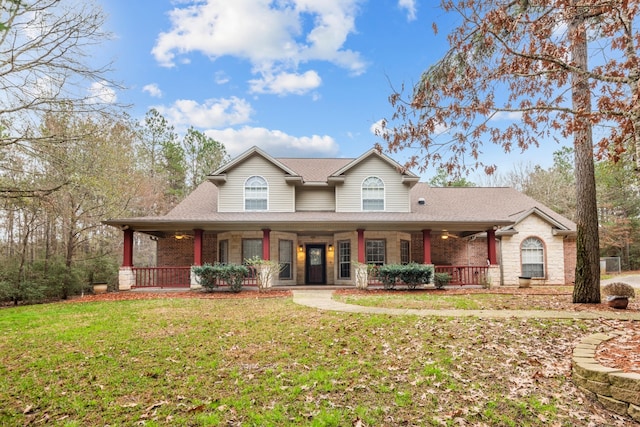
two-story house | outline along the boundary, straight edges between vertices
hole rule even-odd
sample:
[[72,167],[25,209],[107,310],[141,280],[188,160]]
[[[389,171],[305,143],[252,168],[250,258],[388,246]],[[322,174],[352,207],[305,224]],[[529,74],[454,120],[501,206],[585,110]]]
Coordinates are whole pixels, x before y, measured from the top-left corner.
[[[191,266],[206,263],[241,263],[253,257],[278,261],[282,266],[276,285],[354,285],[354,262],[374,264],[419,262],[435,265],[438,271],[450,272],[455,283],[477,283],[479,272],[491,277],[493,284],[516,284],[520,275],[548,284],[572,283],[575,266],[575,224],[536,201],[510,188],[435,188],[419,181],[418,177],[384,154],[372,149],[357,158],[275,158],[255,146],[220,168],[165,216],[113,219],[104,222],[124,230],[123,264],[120,273],[120,289],[142,286],[196,286],[189,274]],[[147,234],[157,241],[156,266],[134,267],[134,233]]]

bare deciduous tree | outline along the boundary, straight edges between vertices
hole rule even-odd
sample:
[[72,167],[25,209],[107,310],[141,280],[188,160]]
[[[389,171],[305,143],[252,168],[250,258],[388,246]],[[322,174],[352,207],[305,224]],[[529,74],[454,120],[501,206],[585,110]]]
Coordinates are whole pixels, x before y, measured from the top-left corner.
[[[0,4],[0,98],[0,160],[17,157],[13,148],[17,145],[31,147],[41,142],[43,137],[37,130],[45,115],[70,110],[77,112],[106,112],[114,104],[116,84],[107,78],[109,64],[96,67],[90,59],[94,48],[110,36],[101,29],[105,19],[102,11],[93,3],[58,0],[10,0]],[[44,188],[15,186],[3,179],[12,172],[0,168],[0,197],[18,197],[31,196],[53,191],[63,183]],[[77,136],[70,134],[54,134],[44,137],[48,142],[63,143]]]

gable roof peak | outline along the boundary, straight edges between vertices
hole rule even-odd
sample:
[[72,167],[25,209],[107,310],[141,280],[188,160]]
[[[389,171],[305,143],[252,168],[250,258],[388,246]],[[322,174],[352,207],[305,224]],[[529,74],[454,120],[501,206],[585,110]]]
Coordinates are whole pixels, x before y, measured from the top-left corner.
[[376,156],[386,162],[397,170],[401,174],[417,182],[420,178],[396,161],[380,151],[376,148],[372,148],[360,156],[354,159],[346,165],[333,173],[331,176],[336,177],[342,175],[365,160],[372,156]]
[[237,165],[254,155],[259,155],[279,168],[291,176],[298,176],[297,172],[294,171],[281,162],[258,147],[256,145],[252,147],[222,166],[211,174],[210,177],[223,174]]

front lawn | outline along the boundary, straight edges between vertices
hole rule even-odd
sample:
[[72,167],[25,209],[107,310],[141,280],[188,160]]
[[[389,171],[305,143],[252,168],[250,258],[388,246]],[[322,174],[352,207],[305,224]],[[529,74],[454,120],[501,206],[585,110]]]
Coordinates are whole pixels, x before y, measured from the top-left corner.
[[545,426],[634,425],[603,410],[599,404],[591,402],[570,382],[570,355],[576,341],[588,334],[623,326],[621,322],[573,321],[446,319],[325,312],[295,305],[290,298],[252,299],[162,299],[56,304],[0,309],[0,425],[49,425],[72,426],[99,425],[241,425],[245,426],[284,425],[350,426],[411,425]]
[[[429,309],[442,310],[447,309],[470,310],[563,310],[578,311],[587,310],[610,311],[614,312],[618,311],[607,306],[603,297],[603,304],[573,304],[572,299],[572,287],[541,287],[527,288],[505,287],[488,290],[480,289],[450,289],[444,290],[422,289],[413,291],[399,290],[388,291],[376,290],[363,291],[348,289],[338,291],[333,295],[336,300],[350,304],[365,306],[402,309]],[[638,312],[640,308],[640,298],[630,299],[627,312]]]

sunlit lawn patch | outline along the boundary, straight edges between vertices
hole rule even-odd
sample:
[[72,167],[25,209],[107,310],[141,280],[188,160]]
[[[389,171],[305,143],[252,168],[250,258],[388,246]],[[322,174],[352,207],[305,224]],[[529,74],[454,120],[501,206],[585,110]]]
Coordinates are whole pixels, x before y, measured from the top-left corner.
[[351,304],[366,306],[370,306],[390,308],[421,309],[434,309],[438,310],[449,309],[475,310],[504,309],[544,310],[556,309],[571,303],[572,298],[569,292],[558,294],[542,294],[520,293],[516,290],[512,293],[451,293],[446,291],[434,292],[416,292],[396,291],[392,293],[370,293],[362,292],[354,294],[345,293],[334,295],[335,299]]
[[53,425],[262,425],[322,425],[349,426],[358,421],[365,425],[457,425],[456,417],[477,425],[510,425],[507,420],[517,420],[517,425],[590,425],[596,417],[604,426],[618,422],[611,418],[599,418],[597,405],[586,402],[568,378],[570,349],[583,335],[611,327],[596,322],[456,319],[379,316],[328,312],[297,306],[288,298],[263,300],[247,299],[234,300],[171,299],[32,306],[0,310],[0,425],[48,424]]

